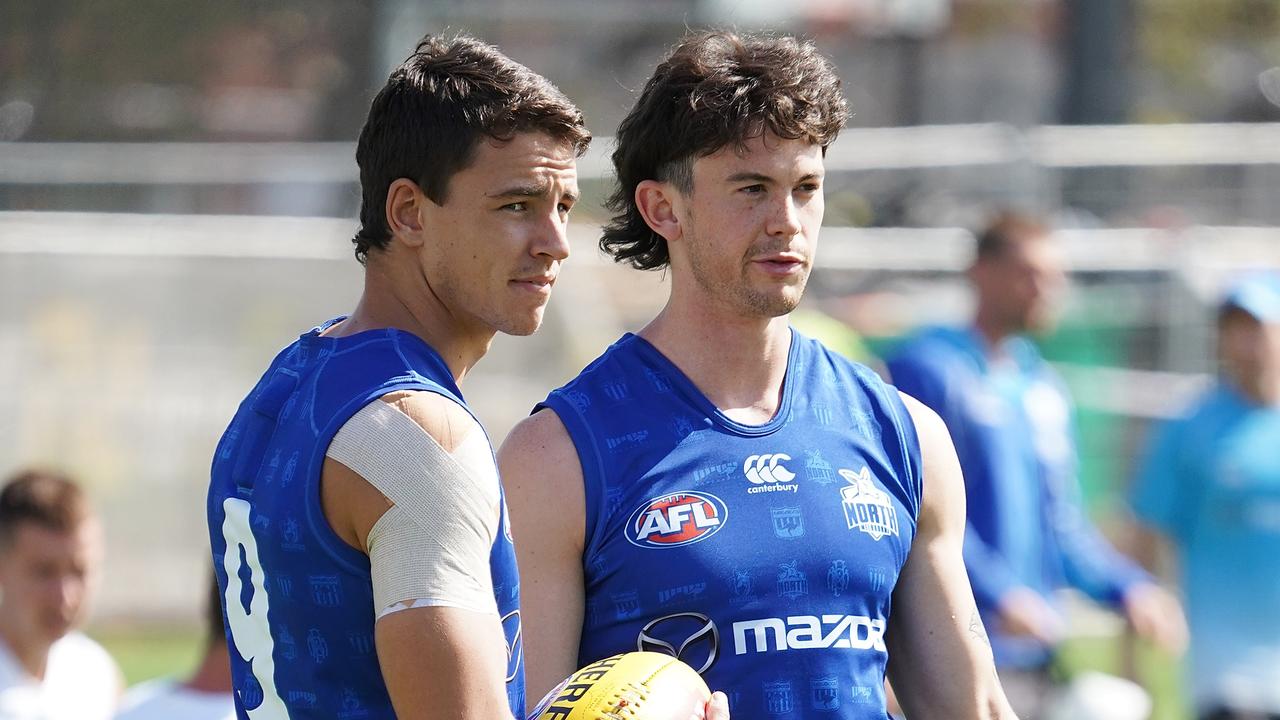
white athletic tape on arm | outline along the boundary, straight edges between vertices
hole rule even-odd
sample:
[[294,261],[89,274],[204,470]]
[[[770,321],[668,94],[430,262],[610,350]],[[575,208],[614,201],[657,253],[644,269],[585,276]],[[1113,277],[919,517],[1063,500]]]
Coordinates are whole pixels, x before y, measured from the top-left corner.
[[354,471],[387,497],[394,505],[375,524],[367,537],[375,605],[379,617],[396,610],[424,606],[449,606],[497,614],[489,563],[492,546],[498,532],[499,485],[487,439],[477,426],[465,440],[478,436],[486,448],[483,458],[466,440],[458,447],[464,457],[453,457],[415,421],[390,404],[375,400],[360,410],[334,436],[326,455]]

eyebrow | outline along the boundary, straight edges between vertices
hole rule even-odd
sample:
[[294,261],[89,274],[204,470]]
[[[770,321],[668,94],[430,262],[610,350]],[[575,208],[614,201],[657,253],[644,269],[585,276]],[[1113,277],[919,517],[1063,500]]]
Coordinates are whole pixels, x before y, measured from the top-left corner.
[[[777,181],[774,178],[760,173],[747,171],[735,173],[726,178],[726,182],[733,183],[748,181],[763,183],[773,183]],[[812,180],[820,179],[819,173],[808,173],[802,177],[796,182],[804,182]]]
[[[512,197],[533,198],[545,196],[550,190],[550,182],[536,182],[532,183],[515,185],[496,192],[485,194],[491,198],[503,198]],[[578,193],[571,191],[566,191],[563,196],[575,202],[579,199]]]

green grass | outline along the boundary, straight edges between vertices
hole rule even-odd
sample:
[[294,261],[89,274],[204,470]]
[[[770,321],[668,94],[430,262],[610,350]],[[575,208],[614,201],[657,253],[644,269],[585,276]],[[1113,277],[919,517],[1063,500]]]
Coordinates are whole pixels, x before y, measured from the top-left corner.
[[[1154,704],[1151,720],[1188,720],[1191,716],[1180,690],[1180,662],[1140,641],[1134,651],[1134,667],[1137,681],[1145,687],[1152,696]],[[1056,669],[1069,677],[1083,670],[1093,670],[1126,677],[1124,669],[1124,642],[1119,638],[1098,638],[1079,638],[1068,641],[1059,651]]]
[[179,626],[123,625],[91,628],[89,634],[109,651],[119,664],[129,685],[153,678],[171,676],[184,677],[193,671],[203,649],[204,641],[199,628]]

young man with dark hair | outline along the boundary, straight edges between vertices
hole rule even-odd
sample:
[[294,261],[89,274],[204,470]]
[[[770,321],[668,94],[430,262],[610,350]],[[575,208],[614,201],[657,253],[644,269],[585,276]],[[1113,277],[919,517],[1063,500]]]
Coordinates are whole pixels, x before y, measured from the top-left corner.
[[577,195],[576,160],[591,140],[579,110],[545,79],[475,39],[427,37],[393,74],[374,100],[357,148],[364,201],[354,249],[366,272],[363,295],[354,311],[311,330],[279,354],[237,412],[215,452],[208,503],[213,559],[223,595],[238,715],[243,718],[524,718],[524,675],[517,570],[490,442],[463,400],[459,383],[486,352],[496,331],[523,336],[535,331],[568,248],[565,225]]
[[102,528],[79,487],[61,473],[31,470],[16,474],[0,492],[0,717],[15,720],[105,720],[113,715],[123,682],[119,670],[106,651],[75,630],[84,620],[98,580],[103,552]]
[[886,666],[913,718],[1010,718],[961,563],[964,490],[947,433],[936,416],[860,367],[789,329],[787,315],[800,301],[814,258],[823,211],[824,153],[847,119],[835,71],[809,42],[714,32],[689,37],[658,67],[619,130],[614,161],[619,185],[609,204],[616,213],[600,244],[617,259],[645,269],[669,269],[672,289],[665,309],[637,335],[627,334],[513,430],[499,454],[521,548],[531,692],[536,695],[578,664],[634,648],[672,653],[701,671],[711,686],[725,689],[737,717],[884,719]]
[[1066,624],[1055,597],[1058,590],[1071,586],[1124,613],[1139,633],[1177,652],[1186,636],[1177,601],[1107,543],[1080,507],[1071,405],[1065,387],[1025,333],[1048,330],[1053,324],[1056,301],[1066,283],[1061,258],[1048,226],[1033,216],[1002,212],[978,235],[975,258],[966,275],[977,296],[972,326],[925,328],[894,350],[886,362],[894,384],[939,414],[955,442],[967,494],[968,524],[963,555],[978,604],[992,633],[996,662],[1008,697],[1023,720],[1042,717],[1054,682],[1049,672],[1053,650],[1063,638]]

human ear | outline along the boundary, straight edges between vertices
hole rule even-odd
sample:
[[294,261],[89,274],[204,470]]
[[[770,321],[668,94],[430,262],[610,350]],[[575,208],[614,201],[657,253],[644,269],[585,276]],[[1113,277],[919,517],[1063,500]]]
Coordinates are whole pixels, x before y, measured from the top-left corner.
[[392,182],[388,189],[385,209],[387,226],[391,237],[412,246],[421,245],[423,224],[421,214],[421,207],[426,198],[416,183],[406,178],[399,178]]
[[635,193],[636,207],[648,226],[656,233],[669,242],[678,241],[683,234],[677,206],[681,199],[677,190],[669,183],[652,180],[644,180],[637,185]]

